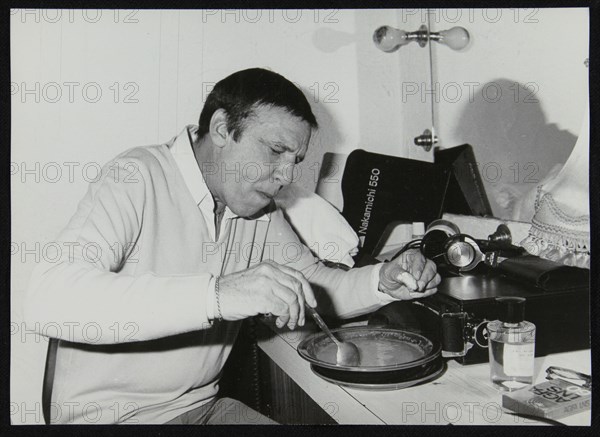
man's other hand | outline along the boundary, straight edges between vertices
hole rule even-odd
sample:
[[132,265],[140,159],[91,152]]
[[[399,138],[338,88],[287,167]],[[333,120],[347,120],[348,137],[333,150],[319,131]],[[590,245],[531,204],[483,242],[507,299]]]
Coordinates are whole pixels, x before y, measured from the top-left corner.
[[292,268],[270,261],[265,261],[249,269],[223,276],[219,283],[219,297],[222,316],[224,320],[239,320],[259,314],[270,314],[277,316],[276,325],[280,328],[287,324],[290,329],[294,329],[298,325],[303,326],[305,322],[305,303],[314,308],[317,304],[312,288],[302,273]]
[[436,266],[434,262],[424,257],[418,249],[412,249],[406,251],[394,260],[385,263],[381,269],[379,275],[379,290],[388,294],[396,299],[405,300],[409,300],[426,297],[435,293],[441,280],[440,276],[437,272]]

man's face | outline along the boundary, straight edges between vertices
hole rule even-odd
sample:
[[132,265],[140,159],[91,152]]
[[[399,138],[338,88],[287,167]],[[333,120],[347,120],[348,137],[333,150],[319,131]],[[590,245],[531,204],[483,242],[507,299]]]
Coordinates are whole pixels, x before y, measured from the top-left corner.
[[235,213],[244,217],[252,216],[268,205],[282,187],[291,183],[294,173],[294,165],[302,161],[306,153],[312,129],[307,122],[291,114],[281,107],[259,106],[247,120],[245,129],[237,142],[233,140],[233,134],[228,135],[227,141],[221,152],[222,159],[219,198]]

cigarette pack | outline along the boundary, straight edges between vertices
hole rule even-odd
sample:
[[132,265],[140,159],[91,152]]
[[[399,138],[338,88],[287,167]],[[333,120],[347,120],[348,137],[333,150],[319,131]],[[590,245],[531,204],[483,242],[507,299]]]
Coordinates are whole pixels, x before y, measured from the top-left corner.
[[523,415],[529,415],[552,419],[558,419],[587,410],[591,409],[591,390],[561,379],[555,379],[538,384],[529,388],[510,393],[503,394],[502,399],[502,406]]

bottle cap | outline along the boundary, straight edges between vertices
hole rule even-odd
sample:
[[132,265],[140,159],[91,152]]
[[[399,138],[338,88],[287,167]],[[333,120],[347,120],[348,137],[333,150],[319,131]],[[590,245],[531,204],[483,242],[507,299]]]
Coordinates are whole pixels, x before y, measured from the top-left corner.
[[498,319],[503,322],[510,323],[518,323],[523,321],[524,317],[525,305],[526,299],[522,297],[497,297],[495,300],[500,307],[498,314]]

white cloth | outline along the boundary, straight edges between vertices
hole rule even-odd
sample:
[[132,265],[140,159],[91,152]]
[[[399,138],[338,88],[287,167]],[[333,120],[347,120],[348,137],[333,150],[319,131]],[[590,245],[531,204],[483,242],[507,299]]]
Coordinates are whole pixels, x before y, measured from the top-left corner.
[[279,192],[275,199],[276,204],[283,210],[287,219],[303,242],[310,248],[314,255],[321,259],[344,264],[350,267],[354,266],[353,256],[358,252],[359,239],[357,235],[340,213],[329,203],[318,195],[298,186],[290,185]]
[[568,160],[556,176],[545,181],[536,187],[535,192],[534,214],[531,219],[532,225],[528,237],[520,243],[529,253],[568,265],[589,268],[590,260],[589,186],[589,112],[586,108],[581,132],[574,148]]

